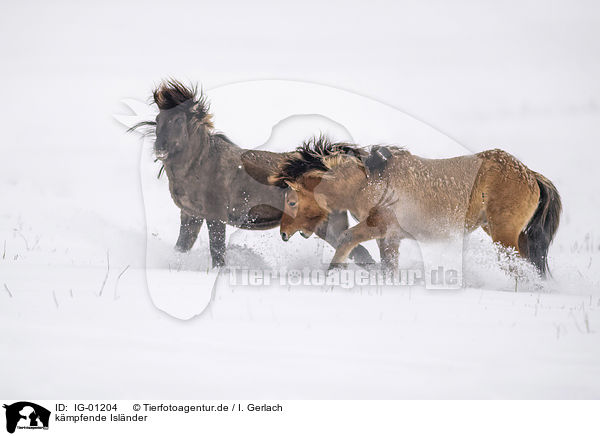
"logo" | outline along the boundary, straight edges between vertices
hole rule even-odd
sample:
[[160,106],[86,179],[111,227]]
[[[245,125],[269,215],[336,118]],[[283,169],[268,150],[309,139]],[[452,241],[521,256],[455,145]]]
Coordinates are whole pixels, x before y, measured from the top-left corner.
[[2,405],[6,410],[6,428],[9,433],[14,433],[16,429],[42,429],[47,430],[48,428],[51,412],[45,408],[34,403],[22,401],[9,405]]

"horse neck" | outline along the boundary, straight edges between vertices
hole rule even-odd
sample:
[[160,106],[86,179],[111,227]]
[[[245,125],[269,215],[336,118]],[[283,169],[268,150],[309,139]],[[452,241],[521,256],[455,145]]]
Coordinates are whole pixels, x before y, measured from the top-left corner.
[[192,131],[188,138],[188,146],[173,159],[168,161],[164,166],[167,171],[167,175],[175,180],[186,176],[191,172],[196,170],[202,163],[209,152],[213,144],[211,132],[204,126]]
[[355,213],[357,204],[356,199],[359,191],[363,186],[366,181],[366,176],[363,168],[355,164],[349,165],[343,165],[338,168],[334,168],[330,177],[322,180],[320,189],[327,199],[328,208],[341,211],[348,210]]

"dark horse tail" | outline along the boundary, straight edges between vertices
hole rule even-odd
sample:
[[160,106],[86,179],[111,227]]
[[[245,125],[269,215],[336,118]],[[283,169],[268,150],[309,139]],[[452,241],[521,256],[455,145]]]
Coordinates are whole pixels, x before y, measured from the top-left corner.
[[549,247],[557,230],[559,224],[562,207],[560,196],[556,188],[550,180],[538,173],[534,173],[540,190],[539,204],[537,208],[522,234],[521,242],[523,243],[527,257],[537,268],[544,278],[549,271],[547,257]]

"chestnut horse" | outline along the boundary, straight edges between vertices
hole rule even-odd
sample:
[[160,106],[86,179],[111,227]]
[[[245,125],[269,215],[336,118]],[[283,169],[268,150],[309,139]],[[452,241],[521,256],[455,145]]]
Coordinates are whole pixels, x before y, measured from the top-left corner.
[[556,188],[547,178],[531,170],[509,153],[498,149],[485,151],[472,155],[443,159],[428,159],[416,156],[402,148],[373,146],[370,150],[346,143],[332,143],[324,137],[310,139],[289,156],[269,178],[271,184],[287,189],[284,212],[280,224],[281,237],[286,240],[298,230],[310,235],[331,212],[348,211],[359,221],[357,225],[343,232],[330,267],[335,267],[345,262],[351,250],[361,242],[377,239],[385,268],[397,268],[398,252],[400,239],[409,238],[424,241],[446,240],[454,236],[460,237],[480,227],[497,243],[515,250],[534,265],[544,277],[548,269],[547,253],[558,226],[561,209],[561,200]]

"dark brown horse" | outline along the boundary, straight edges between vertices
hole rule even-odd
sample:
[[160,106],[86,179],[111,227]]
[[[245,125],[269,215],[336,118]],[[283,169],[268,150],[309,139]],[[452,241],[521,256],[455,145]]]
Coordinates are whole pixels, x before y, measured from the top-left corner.
[[272,184],[287,189],[285,210],[281,222],[281,234],[285,240],[298,230],[310,234],[330,213],[349,211],[359,220],[358,224],[343,233],[331,265],[333,267],[343,263],[352,249],[359,243],[373,239],[378,241],[382,255],[388,253],[387,267],[396,267],[400,239],[408,238],[424,241],[444,240],[456,236],[461,237],[481,226],[495,242],[514,250],[534,264],[542,275],[546,274],[548,248],[558,227],[561,210],[560,196],[552,183],[542,175],[531,170],[511,155],[499,149],[447,159],[424,159],[397,147],[374,147],[369,151],[351,144],[333,143],[322,137],[313,139],[297,149],[296,153],[289,155],[270,178]]
[[[161,160],[169,182],[169,187],[172,198],[181,211],[180,233],[175,248],[183,252],[189,251],[195,242],[204,220],[207,221],[213,267],[225,265],[225,234],[226,224],[249,230],[263,230],[276,227],[280,222],[284,205],[284,190],[268,184],[267,178],[283,161],[288,155],[266,151],[241,149],[222,134],[215,132],[206,98],[197,92],[196,87],[187,87],[177,81],[171,80],[160,84],[153,92],[153,100],[160,110],[156,120],[139,123],[130,131],[148,125],[156,137],[154,148],[157,159]],[[339,234],[348,227],[347,212],[329,214],[324,220],[328,225],[322,226],[316,233],[335,247]],[[373,263],[372,259],[365,247],[359,246],[350,254],[358,263]]]

